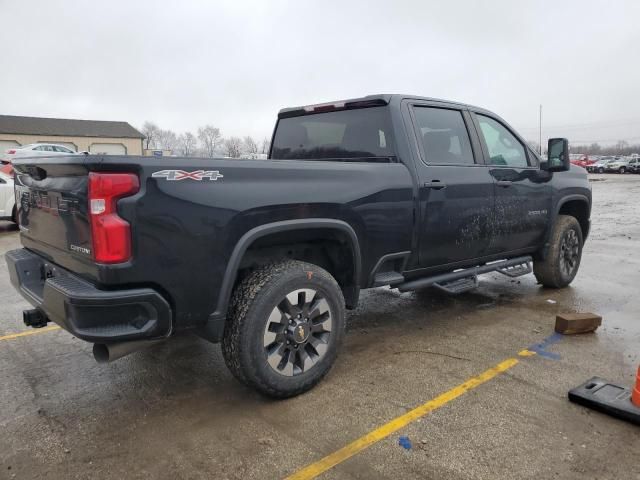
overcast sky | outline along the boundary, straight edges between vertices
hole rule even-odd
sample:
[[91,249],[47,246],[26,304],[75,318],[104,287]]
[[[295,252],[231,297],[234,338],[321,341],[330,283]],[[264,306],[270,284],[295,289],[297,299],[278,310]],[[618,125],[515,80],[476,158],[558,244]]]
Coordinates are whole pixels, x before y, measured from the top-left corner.
[[379,93],[406,93],[457,100],[485,107],[503,116],[528,139],[537,139],[538,105],[543,104],[544,136],[568,136],[572,142],[626,139],[640,144],[640,1],[400,1],[295,1],[140,1],[0,0],[0,114],[115,120],[124,120],[139,128],[146,119],[181,133],[207,123],[220,127],[224,135],[269,137],[279,108]]

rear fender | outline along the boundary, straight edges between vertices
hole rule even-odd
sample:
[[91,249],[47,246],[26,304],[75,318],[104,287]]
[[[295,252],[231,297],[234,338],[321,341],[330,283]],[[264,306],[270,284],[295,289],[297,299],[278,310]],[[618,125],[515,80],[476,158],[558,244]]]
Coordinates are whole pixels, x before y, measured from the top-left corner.
[[234,248],[226,268],[217,304],[216,309],[209,317],[208,325],[202,335],[213,341],[219,341],[222,335],[228,307],[232,292],[237,278],[240,265],[243,257],[251,245],[257,240],[268,235],[287,231],[307,229],[337,230],[345,234],[349,241],[354,261],[354,291],[348,293],[352,301],[358,302],[361,268],[361,254],[357,235],[349,224],[341,220],[317,218],[319,219],[303,219],[282,221],[261,225],[250,230],[241,237]]

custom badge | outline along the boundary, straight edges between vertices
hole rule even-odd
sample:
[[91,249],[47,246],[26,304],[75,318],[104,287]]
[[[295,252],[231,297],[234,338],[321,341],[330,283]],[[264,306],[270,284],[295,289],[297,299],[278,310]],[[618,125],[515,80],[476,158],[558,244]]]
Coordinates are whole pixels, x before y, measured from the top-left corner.
[[191,172],[180,170],[163,170],[152,173],[152,178],[164,178],[169,181],[194,180],[198,181],[207,180],[214,181],[224,177],[218,170],[209,171],[199,170]]

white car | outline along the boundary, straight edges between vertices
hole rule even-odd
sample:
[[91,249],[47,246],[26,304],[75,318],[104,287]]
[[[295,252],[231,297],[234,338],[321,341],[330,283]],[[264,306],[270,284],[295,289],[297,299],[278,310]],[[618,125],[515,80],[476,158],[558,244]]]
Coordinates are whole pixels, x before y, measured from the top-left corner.
[[15,193],[14,195],[14,181],[12,177],[1,172],[0,173],[0,219],[10,220],[16,223]]
[[630,160],[624,157],[608,162],[605,166],[605,171],[610,172],[614,172],[622,174],[626,173],[630,168]]
[[41,156],[72,155],[82,154],[85,152],[76,152],[68,147],[61,145],[45,143],[37,143],[35,144],[30,144],[8,149],[4,152],[0,158],[6,162],[11,162],[14,158],[21,157]]

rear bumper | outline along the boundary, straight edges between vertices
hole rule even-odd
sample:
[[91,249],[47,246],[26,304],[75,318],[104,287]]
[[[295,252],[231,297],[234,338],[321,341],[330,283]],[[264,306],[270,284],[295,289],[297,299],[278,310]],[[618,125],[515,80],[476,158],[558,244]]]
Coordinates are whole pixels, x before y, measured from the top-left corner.
[[35,307],[40,310],[52,321],[82,340],[105,343],[164,337],[171,333],[171,324],[172,312],[169,304],[159,293],[149,288],[141,288],[110,291],[97,289],[93,285],[68,271],[25,249],[11,250],[5,254],[11,282],[18,291]]

